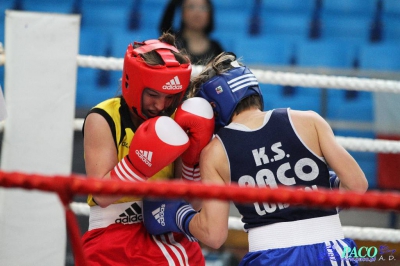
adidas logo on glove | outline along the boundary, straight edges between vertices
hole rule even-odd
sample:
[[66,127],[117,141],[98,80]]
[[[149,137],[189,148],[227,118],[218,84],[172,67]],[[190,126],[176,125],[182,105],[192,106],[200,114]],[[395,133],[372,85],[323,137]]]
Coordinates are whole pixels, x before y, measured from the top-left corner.
[[162,205],[153,211],[152,212],[153,217],[157,220],[157,222],[163,226],[165,226],[164,214],[165,208],[165,204],[162,204]]
[[181,86],[180,81],[178,77],[179,76],[175,76],[175,77],[165,84],[162,88],[166,90],[181,90],[182,88],[182,84]]
[[150,167],[152,166],[151,161],[153,153],[152,151],[146,151],[140,150],[136,150],[135,152],[144,163]]

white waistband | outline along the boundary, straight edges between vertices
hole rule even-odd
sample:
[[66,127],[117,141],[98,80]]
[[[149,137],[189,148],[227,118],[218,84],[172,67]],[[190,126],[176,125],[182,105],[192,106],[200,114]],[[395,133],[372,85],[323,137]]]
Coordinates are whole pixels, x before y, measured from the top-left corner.
[[249,229],[248,237],[249,243],[249,252],[253,252],[263,250],[289,247],[294,246],[306,245],[341,239],[345,238],[342,229],[342,228],[338,214],[328,216],[308,219],[289,222],[283,222]]
[[116,204],[112,204],[105,208],[98,206],[94,206],[90,207],[89,228],[88,230],[91,230],[99,228],[104,228],[114,223],[129,224],[139,223],[143,221],[142,214],[142,201],[134,201],[132,202],[128,202]]

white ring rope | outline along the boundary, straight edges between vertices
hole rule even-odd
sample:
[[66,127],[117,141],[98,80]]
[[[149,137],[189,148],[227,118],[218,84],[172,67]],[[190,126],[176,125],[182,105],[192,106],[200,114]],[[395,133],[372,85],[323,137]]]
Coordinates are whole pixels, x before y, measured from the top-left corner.
[[78,55],[77,60],[77,65],[81,67],[94,68],[106,70],[121,70],[122,72],[123,64],[123,58],[108,57],[98,56],[94,56]]
[[[346,150],[358,152],[364,152],[387,153],[391,153],[395,154],[400,153],[400,141],[394,140],[371,139],[365,138],[347,137],[339,136],[335,137],[339,144],[345,148]],[[74,120],[73,129],[76,131],[81,131],[83,126],[84,118],[77,118]],[[5,121],[0,121],[0,132],[4,130]]]
[[[357,90],[375,91],[400,93],[400,82],[396,81],[373,79],[321,75],[309,74],[286,73],[274,71],[252,70],[260,82],[281,85],[301,86],[319,88],[331,88]],[[337,141],[346,149],[354,151],[392,153],[400,153],[400,141],[386,140],[376,140],[363,138],[341,137],[336,137]],[[78,66],[84,67],[99,68],[106,70],[122,70],[124,60],[112,57],[99,57],[79,55],[77,59]],[[204,66],[193,66],[193,75],[200,72]],[[81,126],[76,121],[75,126],[75,130],[80,130]]]
[[345,149],[353,151],[369,152],[386,153],[400,153],[400,141],[390,140],[371,139],[365,138],[345,137],[339,136],[335,137],[339,144],[343,146]]
[[[336,136],[336,139],[340,145],[342,145],[346,150],[362,152],[390,153],[396,153],[394,154],[400,153],[400,141],[392,140],[384,140],[376,139],[360,138],[350,137]],[[83,126],[84,118],[75,118],[73,127],[75,131],[81,131]],[[3,130],[5,121],[1,121],[0,124],[0,132]]]
[[303,87],[320,88],[342,89],[375,92],[383,92],[400,93],[400,81],[388,80],[374,79],[338,76],[334,76],[310,74],[288,73],[273,71],[251,70],[261,83],[266,83],[280,85],[299,86]]
[[[335,137],[339,144],[343,146],[346,150],[362,152],[390,153],[396,153],[394,154],[400,153],[400,141],[392,140],[387,140],[373,139],[363,138],[349,137],[337,136]],[[75,131],[81,131],[83,126],[84,118],[75,118],[73,127]],[[0,124],[0,133],[4,128],[5,122],[3,120]]]
[[[375,92],[383,92],[400,93],[400,82],[393,80],[374,79],[339,76],[334,76],[311,74],[291,73],[275,71],[252,69],[253,73],[261,83],[266,83],[280,85],[299,86],[303,87],[320,88],[342,89]],[[121,58],[97,56],[77,55],[77,65],[81,67],[96,68],[106,70],[122,70],[123,64],[123,59]],[[204,66],[193,66],[192,74],[195,75],[199,73]],[[0,54],[0,65],[5,64],[5,58],[4,54]]]
[[[400,230],[382,228],[364,227],[346,226],[342,226],[345,237],[347,237],[359,240],[380,241],[387,242],[400,243]],[[85,203],[73,202],[69,204],[71,209],[76,215],[89,216],[89,211],[90,207]],[[244,230],[243,223],[239,217],[234,217],[230,216],[228,221],[228,225],[229,229],[235,230],[242,231]]]
[[[259,81],[259,82],[271,84],[307,87],[316,88],[323,88],[342,89],[364,91],[400,93],[400,82],[392,80],[375,79],[351,77],[339,76],[334,76],[311,74],[289,73],[277,71],[268,71],[256,69],[252,69],[252,71]],[[78,66],[82,67],[99,68],[105,70],[122,70],[124,60],[112,57],[99,57],[79,55],[78,54],[77,61]],[[192,73],[194,75],[198,74],[204,66],[194,66]]]

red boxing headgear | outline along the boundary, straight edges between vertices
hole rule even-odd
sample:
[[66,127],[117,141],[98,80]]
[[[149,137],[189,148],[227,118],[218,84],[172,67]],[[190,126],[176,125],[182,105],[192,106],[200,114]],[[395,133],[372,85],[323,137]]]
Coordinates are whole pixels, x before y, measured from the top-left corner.
[[[168,94],[180,94],[176,104],[180,103],[189,84],[191,73],[191,63],[181,64],[176,60],[174,54],[170,51],[179,52],[177,48],[172,45],[156,40],[143,41],[143,46],[134,49],[132,44],[129,44],[124,58],[124,63],[122,77],[122,95],[129,107],[134,109],[139,116],[144,119],[148,119],[142,112],[142,95],[145,88]],[[164,65],[148,65],[140,55],[154,50],[157,52],[164,61]]]

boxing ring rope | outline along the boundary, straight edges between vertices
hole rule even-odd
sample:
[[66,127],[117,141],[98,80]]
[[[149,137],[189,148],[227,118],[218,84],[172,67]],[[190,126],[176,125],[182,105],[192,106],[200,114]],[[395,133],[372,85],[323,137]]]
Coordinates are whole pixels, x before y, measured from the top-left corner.
[[[324,207],[350,207],[400,211],[400,193],[390,192],[383,193],[372,191],[368,191],[364,194],[353,192],[345,192],[337,190],[320,189],[316,191],[281,187],[273,189],[269,188],[243,187],[233,184],[226,186],[184,182],[180,181],[160,181],[135,183],[112,180],[103,180],[96,178],[87,178],[81,175],[59,176],[47,176],[14,172],[0,172],[0,186],[8,188],[19,188],[44,191],[57,193],[64,207],[68,232],[70,238],[76,265],[80,266],[87,265],[80,238],[80,229],[75,215],[72,209],[75,204],[71,204],[73,196],[79,194],[99,194],[108,195],[115,194],[124,195],[153,196],[167,198],[179,198],[188,197],[195,198],[228,200],[242,203],[261,202],[280,203]],[[385,241],[400,242],[400,236],[398,231],[381,229],[376,231],[367,228],[355,230],[348,228],[349,234],[356,238],[363,234],[376,236]],[[231,218],[230,224],[236,223],[236,228],[240,228],[238,221]]]
[[[311,74],[289,73],[275,71],[252,69],[253,73],[261,83],[266,83],[285,86],[296,86],[316,88],[322,88],[341,89],[376,92],[383,92],[400,93],[400,82],[392,80],[373,79],[339,76],[335,76]],[[78,55],[77,60],[78,66],[82,67],[97,68],[105,70],[122,70],[123,63],[123,59],[111,57],[98,57],[82,55]],[[193,66],[193,75],[197,75],[202,70],[203,66]]]

